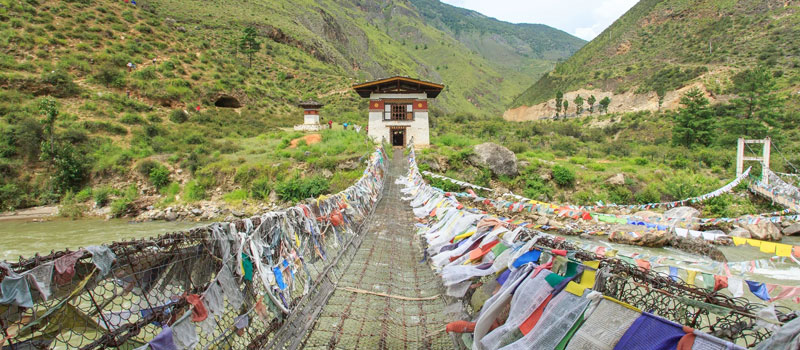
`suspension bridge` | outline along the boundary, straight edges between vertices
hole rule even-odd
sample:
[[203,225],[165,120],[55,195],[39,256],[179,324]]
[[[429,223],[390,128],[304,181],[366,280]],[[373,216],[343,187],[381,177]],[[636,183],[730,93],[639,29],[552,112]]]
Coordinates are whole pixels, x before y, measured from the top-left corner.
[[[217,223],[147,239],[113,242],[74,251],[60,251],[0,265],[2,349],[303,349],[494,349],[498,348],[601,349],[631,341],[632,337],[659,338],[664,334],[631,325],[655,322],[675,337],[740,349],[767,342],[797,315],[781,305],[764,315],[765,305],[724,293],[717,287],[709,289],[636,263],[588,251],[522,223],[470,208],[452,195],[427,185],[418,170],[412,146],[405,157],[402,150],[393,150],[392,158],[382,147],[370,155],[363,176],[354,185],[337,194],[306,201],[289,208],[234,222]],[[776,180],[764,176],[770,198],[791,197],[792,193],[776,189]],[[603,328],[603,316],[625,314],[625,322]],[[592,341],[592,332],[605,329],[604,337]],[[522,296],[538,295],[521,306]]]

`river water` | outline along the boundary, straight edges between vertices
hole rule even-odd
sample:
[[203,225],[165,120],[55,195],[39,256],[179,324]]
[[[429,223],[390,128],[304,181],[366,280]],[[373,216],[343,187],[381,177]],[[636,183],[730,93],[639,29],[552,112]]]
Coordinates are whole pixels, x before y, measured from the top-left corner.
[[24,257],[31,257],[37,252],[44,256],[52,250],[74,249],[91,245],[98,245],[126,239],[150,237],[203,225],[197,222],[172,222],[158,221],[134,223],[121,219],[108,220],[96,219],[82,219],[78,220],[59,219],[50,221],[38,222],[17,220],[0,222],[0,260],[7,260],[12,261],[18,259],[20,255]]

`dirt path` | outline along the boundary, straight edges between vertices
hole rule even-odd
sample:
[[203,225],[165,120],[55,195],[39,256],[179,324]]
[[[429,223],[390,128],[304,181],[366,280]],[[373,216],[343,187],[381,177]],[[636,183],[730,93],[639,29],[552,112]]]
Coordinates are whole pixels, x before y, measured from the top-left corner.
[[372,221],[366,229],[364,240],[352,261],[339,281],[336,290],[322,311],[306,340],[305,349],[453,349],[452,340],[442,331],[448,321],[442,313],[446,303],[441,296],[444,292],[441,280],[422,260],[423,254],[419,238],[415,233],[413,214],[409,205],[401,200],[400,185],[395,184],[396,179],[407,172],[407,160],[400,151],[396,151],[390,166],[383,199],[376,208]]

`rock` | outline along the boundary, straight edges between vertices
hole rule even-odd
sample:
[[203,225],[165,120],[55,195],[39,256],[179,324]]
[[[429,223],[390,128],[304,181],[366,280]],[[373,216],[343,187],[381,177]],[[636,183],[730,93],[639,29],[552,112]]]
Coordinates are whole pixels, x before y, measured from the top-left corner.
[[649,222],[654,222],[659,221],[655,219],[660,219],[662,218],[662,214],[651,211],[638,211],[633,214],[634,217],[637,217],[645,220]]
[[687,219],[701,216],[700,213],[697,209],[690,207],[682,206],[684,207],[678,207],[668,210],[664,213],[664,217],[672,219],[676,218],[683,219]]
[[183,26],[180,26],[176,28],[177,31],[183,33],[184,33],[188,30]]
[[546,174],[542,174],[539,176],[541,180],[546,181],[548,181],[552,179],[552,175],[549,173],[544,173]]
[[330,178],[334,175],[333,174],[330,170],[326,169],[323,169],[322,172],[322,176],[326,178]]
[[273,203],[277,202],[278,198],[276,193],[275,191],[271,191],[268,197],[269,202]]
[[164,219],[167,221],[174,221],[178,219],[178,215],[174,212],[170,211],[164,215]]
[[442,170],[439,164],[435,160],[425,159],[420,163],[427,165],[430,169],[431,171],[435,172],[439,172]]
[[179,168],[179,169],[176,170],[176,174],[182,174],[183,172],[183,170]]
[[474,155],[470,157],[470,161],[474,164],[478,165],[487,166],[495,175],[516,176],[518,172],[516,155],[508,149],[494,143],[488,142],[474,146]]
[[[638,238],[631,234],[627,230],[624,229],[612,232],[609,238],[610,242],[627,244],[648,247],[654,247],[659,248],[665,246],[669,242],[670,236],[666,234],[666,231],[648,231],[640,232]],[[629,225],[620,225],[624,227]]]
[[623,173],[619,173],[609,178],[605,181],[608,184],[620,186],[625,184],[625,177]]
[[231,213],[234,216],[238,218],[246,216],[244,211],[236,210],[232,210]]
[[344,170],[353,170],[357,168],[358,168],[359,164],[356,162],[352,160],[348,160],[337,165],[337,169]]
[[668,245],[686,252],[694,254],[706,256],[716,261],[727,261],[723,253],[717,247],[701,238],[686,238],[675,236],[671,236]]
[[761,240],[777,241],[781,240],[782,235],[780,230],[774,223],[767,221],[762,221],[756,224],[748,224],[744,223],[740,225],[751,233],[751,238]]
[[153,205],[150,205],[146,207],[146,210],[151,211],[155,208],[154,207]]
[[541,216],[537,221],[536,223],[539,225],[547,225],[549,222],[548,218],[544,216]]
[[154,220],[165,220],[165,213],[162,211],[158,211],[150,216]]
[[751,238],[751,236],[750,231],[741,227],[735,226],[734,227],[728,234],[729,236],[736,237],[747,238]]
[[171,27],[175,25],[176,24],[176,20],[173,19],[168,17],[168,18],[165,19],[165,24],[166,24]]
[[199,216],[204,213],[203,212],[201,209],[196,208],[192,209],[191,208],[191,213],[195,216]]
[[783,229],[783,234],[789,236],[797,235],[800,234],[800,223],[795,223]]
[[523,169],[528,168],[531,164],[530,162],[525,160],[522,160],[517,162],[517,168],[519,169]]
[[235,216],[229,215],[223,220],[226,222],[231,222],[236,220]]

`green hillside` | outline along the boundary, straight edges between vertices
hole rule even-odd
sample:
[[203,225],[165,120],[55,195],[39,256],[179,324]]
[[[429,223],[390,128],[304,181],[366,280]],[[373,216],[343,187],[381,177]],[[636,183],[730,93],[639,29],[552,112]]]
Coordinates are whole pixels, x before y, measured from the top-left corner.
[[545,75],[513,101],[512,106],[533,105],[552,99],[556,90],[571,91],[582,88],[597,88],[617,94],[632,90],[638,93],[646,93],[662,89],[666,91],[676,90],[694,81],[702,82],[714,95],[726,93],[730,86],[730,78],[738,71],[744,68],[761,65],[775,71],[779,87],[783,89],[800,85],[800,20],[800,7],[797,2],[770,0],[761,1],[729,0],[684,0],[678,1],[642,0],[602,33],[566,61],[559,63],[553,71]]
[[[405,75],[447,84],[447,89],[431,108],[443,113],[463,112],[478,115],[497,115],[531,79],[552,68],[556,59],[567,57],[584,42],[546,26],[512,25],[430,1],[329,0],[187,1],[141,0],[135,5],[121,1],[79,0],[0,0],[0,208],[7,209],[58,202],[67,192],[85,192],[111,185],[122,199],[129,184],[148,194],[167,191],[168,197],[198,188],[202,196],[183,193],[182,198],[205,198],[234,190],[248,192],[257,178],[269,190],[296,176],[311,178],[327,172],[331,191],[347,183],[359,171],[337,171],[336,166],[369,150],[360,140],[331,133],[324,135],[323,146],[286,149],[289,140],[299,135],[284,130],[302,119],[296,101],[311,98],[324,102],[323,116],[336,122],[366,123],[365,102],[349,89],[356,82],[394,75]],[[176,187],[150,178],[150,170],[169,166],[172,180],[193,185]],[[240,44],[245,28],[250,28],[259,48],[250,55]],[[214,107],[222,96],[233,96],[242,107],[235,109]],[[45,122],[50,109],[53,124]],[[52,98],[46,109],[41,103]],[[469,23],[459,28],[453,23]]]

